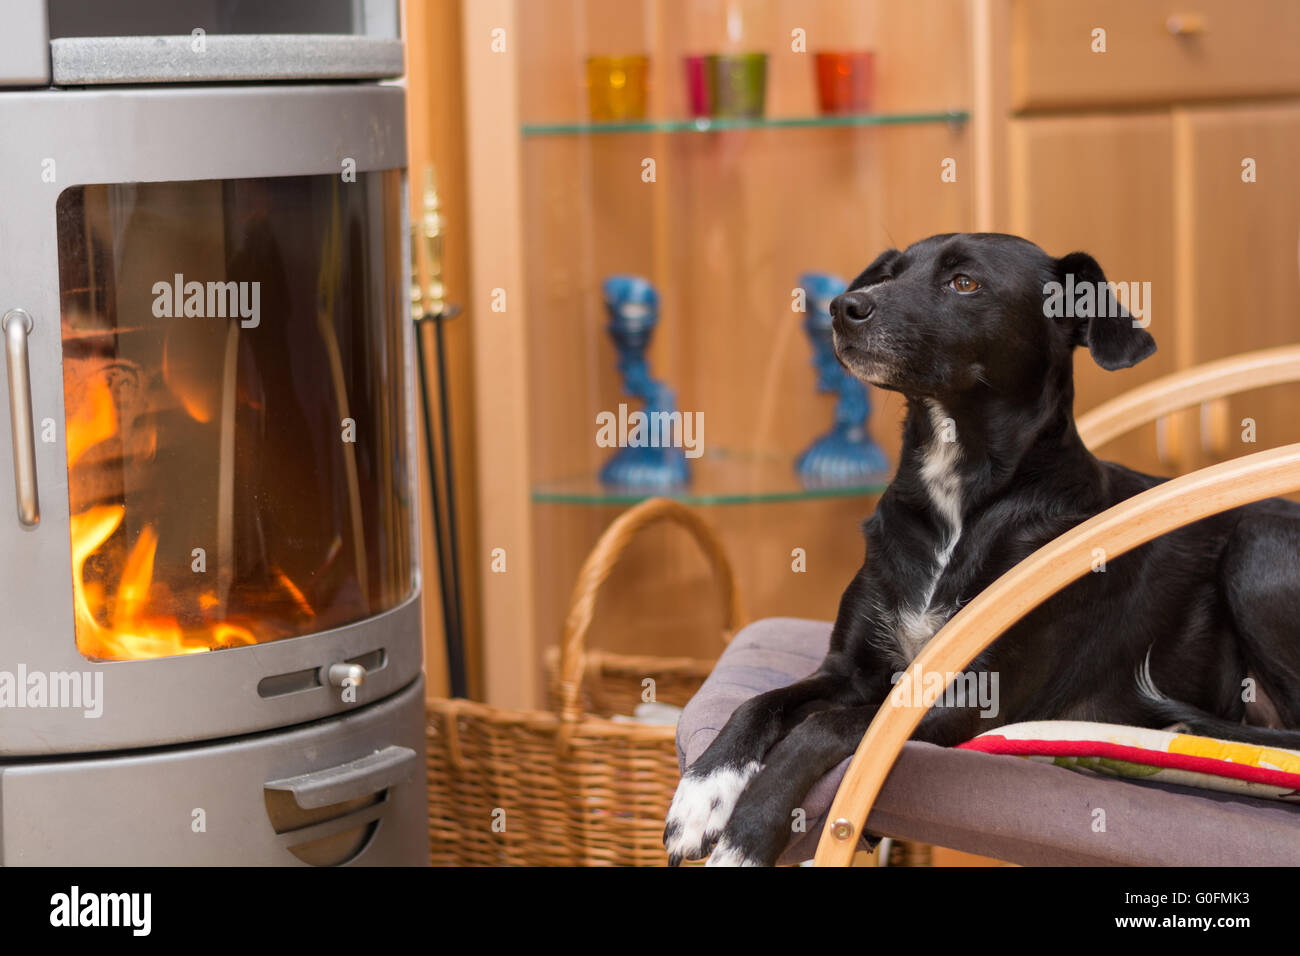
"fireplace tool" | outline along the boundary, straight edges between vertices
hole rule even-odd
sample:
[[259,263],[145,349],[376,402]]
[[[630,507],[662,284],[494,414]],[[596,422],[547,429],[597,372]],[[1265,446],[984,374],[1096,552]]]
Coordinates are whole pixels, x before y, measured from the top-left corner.
[[[433,165],[426,167],[420,221],[412,223],[412,311],[417,330],[417,357],[425,438],[425,449],[431,492],[431,512],[438,557],[438,569],[445,644],[451,697],[458,698],[469,696],[465,661],[454,463],[445,360],[444,323],[461,313],[461,307],[446,302],[442,277],[443,224]],[[430,409],[430,385],[427,364],[428,328],[433,328],[433,347],[436,363],[439,419],[437,430]],[[437,465],[435,449],[441,447],[441,471]]]

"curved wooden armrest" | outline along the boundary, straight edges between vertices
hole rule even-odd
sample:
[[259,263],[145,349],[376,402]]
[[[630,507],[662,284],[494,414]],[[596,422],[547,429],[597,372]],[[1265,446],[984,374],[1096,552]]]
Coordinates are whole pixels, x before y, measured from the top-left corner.
[[1250,389],[1300,381],[1300,346],[1292,345],[1246,353],[1201,365],[1162,377],[1106,402],[1077,419],[1077,431],[1088,448],[1098,447],[1126,432],[1183,408]]
[[1168,481],[1108,509],[1068,531],[1013,567],[963,608],[929,641],[887,698],[860,743],[835,796],[816,853],[816,865],[849,865],[869,812],[896,758],[929,707],[913,703],[912,674],[957,673],[1034,607],[1093,569],[1093,548],[1103,548],[1108,561],[1170,530],[1251,502],[1300,489],[1300,447],[1297,443],[1217,464]]

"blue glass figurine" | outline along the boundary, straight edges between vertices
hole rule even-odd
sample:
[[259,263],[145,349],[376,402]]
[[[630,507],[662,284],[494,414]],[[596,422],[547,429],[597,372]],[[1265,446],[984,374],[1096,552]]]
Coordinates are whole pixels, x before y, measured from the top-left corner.
[[[624,393],[644,401],[644,412],[633,412],[627,416],[626,445],[620,448],[601,469],[599,477],[603,484],[634,488],[662,489],[686,484],[690,479],[686,459],[681,443],[667,440],[678,437],[666,427],[649,427],[648,423],[682,422],[676,410],[674,392],[665,384],[651,378],[645,354],[659,315],[659,297],[653,286],[644,278],[628,275],[614,275],[603,282],[603,294],[609,318],[607,329],[618,351],[618,368],[624,379]],[[619,416],[621,433],[623,429],[624,405]],[[649,443],[657,434],[658,448]],[[637,421],[642,425],[638,434]]]
[[820,487],[848,485],[888,470],[888,462],[883,452],[868,434],[866,425],[871,409],[867,386],[840,365],[833,351],[830,307],[831,300],[846,289],[846,283],[836,276],[820,273],[805,273],[800,278],[800,285],[805,291],[807,308],[804,328],[814,349],[813,364],[817,371],[819,391],[836,393],[838,397],[832,429],[817,439],[796,460],[795,469],[807,487]]

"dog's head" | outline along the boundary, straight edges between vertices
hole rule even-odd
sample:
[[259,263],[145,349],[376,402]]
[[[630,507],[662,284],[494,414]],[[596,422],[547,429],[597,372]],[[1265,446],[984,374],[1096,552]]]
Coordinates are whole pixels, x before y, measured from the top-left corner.
[[882,252],[831,304],[836,355],[847,369],[861,379],[909,397],[951,399],[985,388],[1008,398],[1038,396],[1050,380],[1069,380],[1074,347],[1085,344],[1099,365],[1109,370],[1130,367],[1156,351],[1154,339],[1120,302],[1096,261],[1084,252],[1054,258],[1026,239],[1002,234],[952,234],[930,237],[905,249]]

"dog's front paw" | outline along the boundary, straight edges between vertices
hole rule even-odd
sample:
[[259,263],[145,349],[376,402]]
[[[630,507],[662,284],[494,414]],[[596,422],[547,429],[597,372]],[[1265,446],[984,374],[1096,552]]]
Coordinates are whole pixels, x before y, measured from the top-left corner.
[[770,865],[746,854],[746,852],[724,835],[718,841],[706,863],[706,867],[738,867]]
[[764,798],[762,791],[770,789],[775,784],[766,777],[762,777],[744,792],[733,811],[707,862],[707,866],[775,866],[790,840],[791,832],[785,816],[779,813],[773,814],[772,802]]
[[760,769],[760,763],[752,762],[743,767],[722,767],[703,773],[687,772],[680,782],[669,809],[664,835],[664,844],[669,856],[670,865],[677,866],[683,859],[696,860],[706,856],[717,841],[746,785]]

